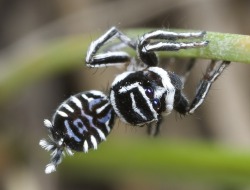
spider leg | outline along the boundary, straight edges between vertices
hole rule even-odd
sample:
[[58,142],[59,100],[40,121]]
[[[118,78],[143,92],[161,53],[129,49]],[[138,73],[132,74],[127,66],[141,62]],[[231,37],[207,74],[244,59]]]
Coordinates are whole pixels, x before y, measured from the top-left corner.
[[196,60],[196,59],[193,58],[188,61],[190,62],[188,62],[184,72],[180,77],[181,80],[184,85],[186,81],[189,76],[191,71],[195,64]]
[[[184,41],[186,42],[175,41],[181,39],[199,38],[203,38],[206,33],[207,32],[200,32],[180,33],[172,32],[168,31],[158,30],[156,31],[150,32],[142,36],[138,44],[138,49],[137,47],[138,54],[141,60],[149,66],[157,66],[158,62],[157,56],[156,56],[155,52],[158,51],[177,51],[181,49],[185,49],[203,47],[207,45],[209,41],[188,42]],[[164,41],[159,41],[161,40],[166,40]]]
[[90,67],[99,67],[112,65],[121,63],[121,64],[129,62],[131,58],[130,57],[126,52],[121,51],[117,51],[117,50],[121,48],[114,48],[116,51],[108,51],[103,53],[97,54],[98,50],[107,43],[115,38],[117,38],[123,43],[120,43],[125,45],[123,46],[127,46],[130,47],[135,50],[136,48],[136,43],[129,38],[121,32],[117,29],[117,28],[113,27],[110,29],[104,34],[96,40],[92,42],[87,52],[86,59],[86,65]]
[[157,42],[149,44],[147,44],[144,48],[145,50],[143,51],[147,52],[164,51],[177,51],[181,49],[187,49],[192,48],[203,47],[207,45],[208,43],[208,41],[202,41],[200,42]]
[[160,115],[158,115],[158,120],[152,124],[153,123],[149,123],[147,126],[147,131],[148,135],[152,136],[156,136],[158,135],[160,131],[160,127],[162,122],[162,116]]
[[208,67],[205,74],[202,79],[199,85],[198,86],[195,97],[191,103],[192,104],[189,104],[187,99],[185,96],[181,91],[181,89],[176,89],[174,103],[174,109],[181,114],[185,115],[194,113],[194,112],[204,101],[210,89],[212,84],[220,75],[230,63],[229,61],[222,61],[219,65],[218,63],[217,65],[215,61],[212,61]]
[[230,63],[229,61],[223,61],[217,66],[215,61],[211,61],[211,62],[207,69],[205,74],[202,79],[197,89],[195,97],[190,105],[188,112],[188,114],[192,114],[203,102],[208,93],[210,88],[212,84],[221,74]]
[[204,37],[206,33],[205,31],[197,32],[190,32],[180,33],[167,31],[161,30],[157,30],[145,34],[141,37],[140,41],[143,43],[145,42],[143,41],[148,41],[152,39],[154,40],[161,39],[166,40],[170,40],[174,41],[180,39],[200,38],[202,38]]

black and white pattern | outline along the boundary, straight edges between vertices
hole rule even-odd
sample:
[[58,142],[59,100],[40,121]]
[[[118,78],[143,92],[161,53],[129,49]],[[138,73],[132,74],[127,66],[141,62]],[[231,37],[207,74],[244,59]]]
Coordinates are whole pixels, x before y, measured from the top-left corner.
[[[117,116],[126,123],[133,125],[142,126],[146,125],[150,128],[156,128],[154,135],[158,133],[161,121],[162,121],[162,116],[170,114],[174,110],[184,115],[191,114],[202,104],[212,84],[229,64],[226,60],[218,64],[212,61],[198,87],[194,100],[190,103],[182,92],[184,84],[194,64],[193,58],[189,63],[183,76],[179,76],[171,72],[158,67],[159,60],[156,53],[160,51],[178,51],[183,49],[196,48],[201,48],[207,46],[209,42],[203,39],[207,32],[195,32],[179,33],[161,30],[158,30],[146,33],[135,40],[131,39],[116,28],[113,27],[99,38],[91,43],[86,58],[86,65],[89,67],[94,67],[111,66],[121,64],[128,64],[127,71],[117,76],[112,83],[109,96],[112,106]],[[101,49],[108,44],[112,43],[115,39],[119,40],[120,44],[113,46],[109,49],[105,51]],[[137,57],[132,57],[126,52],[122,50],[126,47],[132,48],[136,53]]]
[[114,120],[114,113],[108,98],[101,92],[92,90],[94,91],[89,91],[72,96],[61,104],[54,115],[51,122],[47,118],[44,122],[45,127],[46,126],[49,131],[50,135],[50,140],[41,140],[40,145],[47,150],[52,152],[51,156],[52,156],[51,162],[46,168],[46,173],[50,173],[55,171],[56,167],[61,161],[63,155],[65,151],[72,155],[72,151],[70,150],[88,152],[89,148],[97,149],[98,144],[102,141],[106,140],[107,135],[109,134],[113,126]]
[[[177,33],[168,31],[160,30],[153,31],[145,34],[135,40],[131,39],[114,27],[113,27],[100,37],[91,43],[87,52],[86,59],[86,65],[89,67],[99,67],[114,66],[119,64],[123,64],[127,65],[127,71],[115,77],[110,89],[108,96],[98,91],[90,91],[78,94],[70,98],[61,104],[52,118],[52,122],[45,120],[44,123],[50,134],[50,140],[40,140],[40,145],[45,149],[51,152],[51,163],[47,165],[45,172],[48,173],[55,171],[56,167],[61,161],[63,153],[73,154],[71,150],[87,152],[90,148],[97,149],[98,144],[106,138],[113,126],[115,116],[119,117],[123,122],[136,126],[147,126],[149,134],[156,135],[159,133],[160,125],[162,121],[162,116],[166,116],[174,110],[184,115],[192,114],[203,102],[210,89],[212,84],[220,75],[229,64],[226,60],[218,64],[213,60],[209,66],[197,89],[195,97],[190,103],[182,92],[184,84],[194,64],[193,60],[187,65],[186,70],[183,76],[179,76],[174,73],[158,67],[159,62],[156,52],[163,51],[178,51],[182,49],[197,48],[201,48],[208,45],[208,41],[202,40],[206,33],[204,32],[197,32]],[[122,50],[127,47],[132,48],[136,53],[137,57],[132,57],[126,52]],[[112,46],[104,51],[106,45],[112,42],[115,38],[121,42]]]

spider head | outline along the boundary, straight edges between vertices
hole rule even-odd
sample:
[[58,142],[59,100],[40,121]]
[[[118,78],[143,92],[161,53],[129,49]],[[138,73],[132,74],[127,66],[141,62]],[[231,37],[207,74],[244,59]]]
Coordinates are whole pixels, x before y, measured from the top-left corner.
[[173,107],[174,100],[175,88],[172,84],[169,76],[167,72],[161,68],[157,67],[150,67],[147,69],[142,71],[130,72],[126,72],[121,74],[117,76],[112,84],[110,94],[110,99],[112,106],[119,117],[125,122],[134,125],[143,125],[158,120],[160,114],[164,114],[164,115],[168,114],[172,111]]

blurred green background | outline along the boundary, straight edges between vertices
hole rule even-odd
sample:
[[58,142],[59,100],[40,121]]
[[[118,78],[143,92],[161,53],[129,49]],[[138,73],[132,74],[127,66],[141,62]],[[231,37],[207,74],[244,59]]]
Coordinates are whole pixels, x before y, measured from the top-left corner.
[[[0,5],[0,119],[0,189],[7,190],[59,190],[129,190],[140,189],[201,190],[220,189],[227,190],[250,189],[250,90],[249,79],[250,69],[249,65],[240,63],[233,63],[213,86],[204,104],[194,115],[181,118],[178,114],[174,113],[165,118],[159,137],[155,139],[147,136],[145,128],[137,128],[125,125],[118,120],[112,132],[105,143],[100,144],[97,151],[91,151],[87,154],[77,153],[72,157],[65,158],[55,174],[44,175],[44,169],[49,160],[49,154],[40,148],[38,144],[39,140],[47,136],[47,132],[43,125],[43,118],[50,119],[56,108],[62,101],[71,95],[82,91],[94,89],[106,91],[115,75],[124,71],[116,68],[95,69],[91,70],[84,67],[85,50],[91,40],[95,38],[97,33],[102,33],[114,25],[123,30],[127,28],[178,28],[242,34],[250,35],[250,1],[246,0],[185,0],[156,0],[152,1],[134,0],[21,0],[1,0]],[[209,62],[199,59],[184,89],[189,99],[193,97],[196,85]],[[182,67],[187,60],[167,59],[166,64],[177,73],[182,71]]]

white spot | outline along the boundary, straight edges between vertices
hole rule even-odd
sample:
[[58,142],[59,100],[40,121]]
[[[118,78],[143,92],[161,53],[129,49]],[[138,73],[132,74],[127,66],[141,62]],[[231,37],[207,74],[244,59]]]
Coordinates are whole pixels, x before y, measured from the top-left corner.
[[64,112],[59,110],[56,111],[60,116],[65,117],[69,117],[67,116],[69,115]]
[[97,142],[96,138],[92,135],[90,137],[91,143],[92,141],[93,149],[95,149],[96,151],[97,147]]
[[74,96],[72,96],[71,99],[71,101],[75,103],[78,108],[82,109],[82,105],[80,100]]
[[86,154],[88,151],[88,143],[86,139],[83,144],[83,150]]
[[56,171],[56,166],[52,163],[51,163],[47,165],[45,171],[46,174],[49,174]]
[[45,119],[44,122],[45,127],[50,128],[54,127],[53,126],[51,122],[47,119]]

